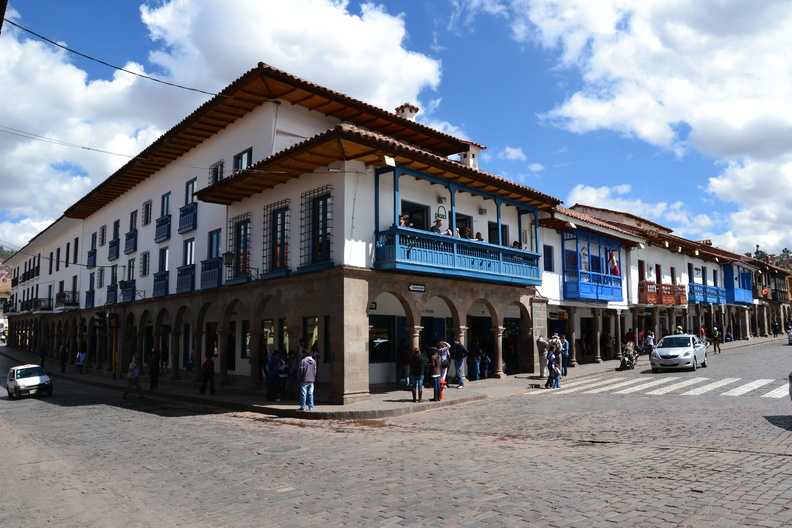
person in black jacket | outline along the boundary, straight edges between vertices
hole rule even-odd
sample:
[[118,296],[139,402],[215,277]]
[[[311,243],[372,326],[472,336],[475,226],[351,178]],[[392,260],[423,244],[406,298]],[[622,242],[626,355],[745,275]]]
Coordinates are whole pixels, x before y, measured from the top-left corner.
[[456,372],[458,384],[458,388],[460,389],[464,388],[464,383],[463,366],[465,362],[465,358],[468,356],[468,352],[464,345],[463,346],[458,338],[453,338],[452,355]]
[[427,364],[426,359],[418,348],[414,348],[409,363],[409,377],[412,387],[413,402],[422,402],[423,383],[424,379],[424,373]]

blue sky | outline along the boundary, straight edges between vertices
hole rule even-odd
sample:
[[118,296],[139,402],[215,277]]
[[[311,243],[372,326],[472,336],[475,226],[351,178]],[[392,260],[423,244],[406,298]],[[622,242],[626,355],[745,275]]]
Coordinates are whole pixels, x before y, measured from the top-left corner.
[[[109,2],[29,0],[9,3],[6,19],[101,61],[209,92],[219,90],[260,61],[390,110],[407,100],[420,106],[418,121],[487,146],[479,167],[562,199],[567,206],[579,203],[622,210],[651,219],[692,240],[711,238],[718,246],[743,253],[760,245],[771,254],[792,246],[792,210],[787,205],[792,192],[792,106],[790,98],[792,7],[788,2],[628,0],[392,0],[370,3],[336,0],[175,0],[152,3],[124,0]],[[0,36],[0,97],[7,102],[0,116],[0,174],[5,188],[0,197],[0,242],[20,246],[74,202],[208,98],[120,72],[56,48],[6,23]]]

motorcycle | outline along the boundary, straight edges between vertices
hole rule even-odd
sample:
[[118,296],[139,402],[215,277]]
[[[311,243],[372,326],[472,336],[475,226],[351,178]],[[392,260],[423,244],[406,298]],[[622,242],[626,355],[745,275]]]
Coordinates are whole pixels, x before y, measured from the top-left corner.
[[637,363],[638,353],[635,346],[632,341],[626,343],[623,347],[621,360],[619,370],[627,370],[634,369]]

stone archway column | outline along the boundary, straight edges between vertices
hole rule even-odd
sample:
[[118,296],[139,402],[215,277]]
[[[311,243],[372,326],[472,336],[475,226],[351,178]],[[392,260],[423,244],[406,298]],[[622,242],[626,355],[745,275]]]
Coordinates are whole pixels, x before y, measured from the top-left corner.
[[196,329],[192,335],[192,346],[191,355],[193,362],[193,382],[201,383],[202,379],[201,367],[202,363],[202,345],[204,332]]
[[[453,332],[463,346],[467,347],[467,333],[468,327],[464,326],[460,326],[453,328]],[[455,374],[465,380],[469,379],[465,376],[466,372],[466,366],[467,360],[463,358],[462,363],[462,371]],[[452,348],[453,350],[453,343]],[[453,355],[452,360],[453,362]]]
[[252,328],[249,330],[250,336],[251,352],[250,363],[251,367],[250,378],[247,388],[255,390],[261,388],[262,384],[261,375],[261,371],[263,362],[262,353],[262,347],[260,341],[261,331],[260,326],[258,329]]
[[598,308],[592,309],[593,315],[593,337],[592,341],[593,355],[593,361],[597,363],[602,363],[601,350],[601,342],[602,320],[602,309]]
[[405,330],[410,334],[411,338],[411,349],[418,348],[420,349],[420,338],[423,327],[421,326],[414,326],[412,327],[406,327]]
[[[615,359],[621,360],[622,356],[622,345],[621,347],[623,332],[622,333],[621,316],[621,310],[615,310],[614,339],[614,347],[616,347],[615,354]],[[635,343],[636,349],[637,347],[637,343]]]
[[171,380],[178,380],[182,379],[180,374],[179,355],[182,346],[181,339],[182,333],[177,330],[171,332],[171,346],[169,351],[170,355],[169,361],[171,365]]
[[494,370],[493,377],[501,379],[506,377],[506,375],[503,371],[503,334],[505,327],[500,325],[492,329],[497,331],[493,344],[494,348]]
[[576,307],[568,307],[566,310],[569,315],[569,319],[570,323],[569,328],[569,335],[567,340],[569,344],[569,352],[568,367],[575,367],[578,363],[576,359],[576,346],[578,338],[578,330],[577,321],[575,320],[576,314]]
[[218,368],[218,377],[217,382],[220,386],[229,384],[228,369],[228,345],[227,341],[229,332],[223,329],[218,329],[217,334],[218,360],[219,365]]

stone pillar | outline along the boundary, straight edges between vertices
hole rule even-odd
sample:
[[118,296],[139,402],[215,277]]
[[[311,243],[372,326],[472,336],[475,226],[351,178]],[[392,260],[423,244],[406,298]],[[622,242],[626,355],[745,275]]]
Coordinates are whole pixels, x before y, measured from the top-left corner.
[[222,385],[229,385],[228,368],[228,345],[227,341],[229,333],[225,330],[218,329],[217,334],[218,358],[218,363],[219,363],[217,384]]
[[532,297],[531,302],[534,341],[531,344],[531,352],[532,372],[541,375],[540,368],[540,362],[536,345],[536,340],[540,336],[548,337],[547,308],[547,299],[543,299]]
[[202,379],[201,366],[203,362],[202,353],[203,331],[197,330],[192,333],[192,347],[191,356],[193,360],[193,381],[201,383]]
[[[465,326],[460,326],[453,328],[453,332],[463,346],[467,347],[467,332],[468,328]],[[465,376],[466,370],[466,364],[467,360],[463,358],[462,365],[462,372],[454,372],[458,377],[465,380],[469,379]],[[452,344],[451,352],[452,354],[452,363],[455,367],[457,365],[453,361],[453,342]]]
[[169,360],[171,367],[171,380],[178,380],[182,379],[180,373],[180,363],[179,359],[182,346],[181,338],[182,334],[179,330],[174,330],[171,334],[171,344],[169,352],[170,356]]
[[420,348],[420,338],[421,332],[424,328],[421,326],[414,326],[412,327],[406,327],[405,329],[411,337],[411,350],[415,348]]
[[601,343],[602,315],[602,309],[596,308],[592,309],[593,317],[593,328],[592,351],[594,356],[593,359],[595,363],[602,363],[601,350]]
[[248,389],[259,389],[262,385],[262,366],[265,362],[262,357],[262,347],[260,342],[261,330],[260,329],[251,328],[250,331],[251,355],[250,363],[251,369],[250,379],[248,385]]
[[493,344],[494,350],[494,357],[493,359],[494,367],[493,378],[505,378],[506,375],[503,371],[503,338],[502,338],[505,327],[499,325],[492,329],[496,335],[495,336]]
[[570,307],[566,309],[569,319],[569,334],[566,339],[569,343],[569,350],[568,367],[574,367],[577,365],[576,356],[576,349],[578,337],[577,324],[575,319],[576,313],[576,307]]
[[[621,310],[615,310],[615,327],[614,332],[615,336],[614,347],[616,347],[615,354],[615,359],[622,359],[622,345],[621,347],[623,332],[622,333],[621,316]],[[637,342],[636,345],[637,348]]]
[[333,330],[331,334],[331,348],[334,352],[331,371],[330,402],[337,404],[348,404],[370,399],[369,384],[369,355],[368,344],[369,324],[367,310],[369,304],[368,281],[364,278],[344,276],[341,271],[323,280],[329,302],[330,323]]

